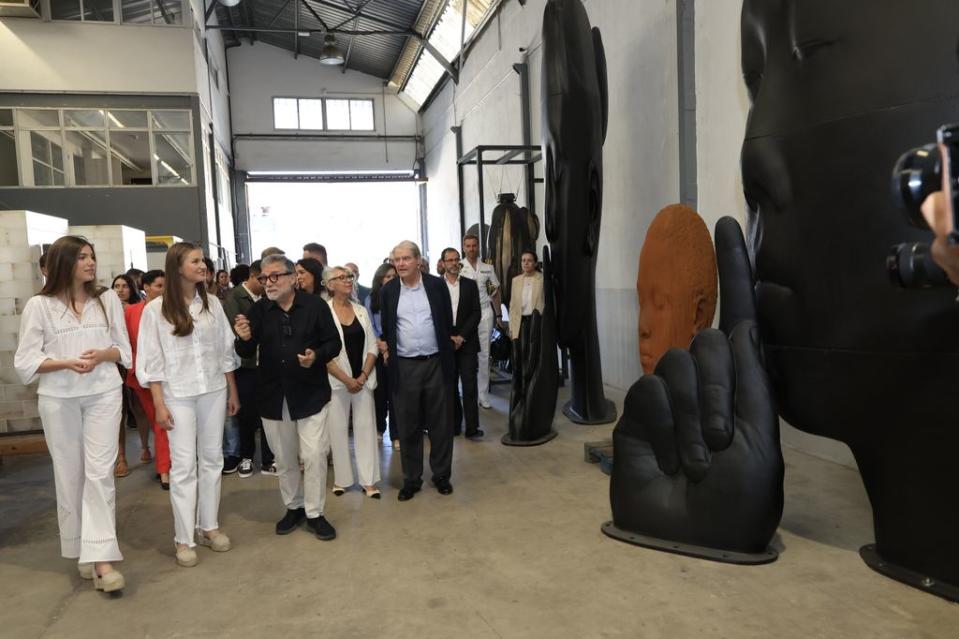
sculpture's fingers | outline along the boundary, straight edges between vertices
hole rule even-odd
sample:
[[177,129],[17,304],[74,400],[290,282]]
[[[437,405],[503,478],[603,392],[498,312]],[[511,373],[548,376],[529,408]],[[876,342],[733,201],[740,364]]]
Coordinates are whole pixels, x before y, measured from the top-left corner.
[[756,316],[753,275],[741,228],[736,220],[728,216],[720,219],[715,226],[715,240],[720,289],[720,328],[727,336],[743,320],[755,320]]
[[656,375],[662,377],[668,390],[678,451],[683,467],[688,478],[694,482],[699,481],[705,476],[710,464],[711,458],[710,452],[703,438],[700,416],[698,382],[696,366],[689,351],[678,349],[670,349],[660,360],[656,367]]
[[615,429],[619,433],[648,441],[652,447],[660,470],[670,476],[680,470],[680,465],[673,428],[673,416],[668,393],[664,381],[656,375],[644,375],[632,386],[627,394],[624,404],[623,414]]
[[778,421],[776,409],[767,374],[763,365],[758,327],[754,321],[746,321],[740,323],[733,331],[730,340],[736,373],[735,402],[736,429],[744,434],[755,444],[762,442],[778,447]]
[[720,330],[706,329],[695,337],[690,347],[690,353],[695,361],[698,373],[700,408],[703,438],[711,451],[725,450],[733,440],[733,396],[735,385],[735,369],[728,339]]

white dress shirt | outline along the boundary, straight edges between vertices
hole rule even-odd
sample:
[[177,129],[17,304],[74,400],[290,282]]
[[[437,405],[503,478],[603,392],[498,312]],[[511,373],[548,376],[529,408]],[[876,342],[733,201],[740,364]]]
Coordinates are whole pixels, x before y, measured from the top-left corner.
[[77,359],[86,350],[116,347],[120,354],[119,364],[130,367],[132,358],[122,305],[114,290],[105,290],[98,299],[87,299],[79,318],[60,298],[36,295],[28,300],[22,313],[18,344],[14,360],[15,369],[24,384],[31,384],[39,378],[38,394],[61,398],[83,397],[102,393],[123,384],[116,366],[111,362],[101,363],[88,373],[82,374],[67,369],[43,374],[36,372],[46,359],[58,360]]
[[531,316],[535,308],[532,297],[533,281],[533,277],[525,277],[522,295],[521,315],[526,316]]
[[451,299],[453,320],[453,324],[456,325],[457,312],[460,294],[459,279],[459,275],[452,284],[444,274],[443,278],[446,283]]
[[164,391],[176,398],[192,397],[220,390],[227,386],[225,374],[238,368],[240,361],[234,350],[234,335],[219,300],[213,295],[208,295],[208,312],[203,311],[201,298],[198,293],[188,307],[194,324],[192,333],[187,336],[173,336],[173,325],[162,316],[162,296],[147,304],[144,310],[139,333],[136,373],[139,382],[146,389],[151,382],[164,382]]

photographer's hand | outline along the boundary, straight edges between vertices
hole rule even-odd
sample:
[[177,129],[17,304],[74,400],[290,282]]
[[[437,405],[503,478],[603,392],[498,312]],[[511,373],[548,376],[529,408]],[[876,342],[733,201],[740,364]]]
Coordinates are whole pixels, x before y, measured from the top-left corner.
[[953,231],[953,213],[950,209],[950,203],[945,190],[931,194],[925,201],[921,208],[924,216],[930,228],[934,231],[936,236],[932,246],[932,258],[946,273],[953,285],[959,286],[959,245],[952,245],[947,240],[948,235]]

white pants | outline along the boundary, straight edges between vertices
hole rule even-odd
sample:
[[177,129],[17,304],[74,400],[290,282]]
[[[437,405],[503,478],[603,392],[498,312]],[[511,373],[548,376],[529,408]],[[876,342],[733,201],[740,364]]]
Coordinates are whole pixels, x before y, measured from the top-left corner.
[[[287,509],[304,508],[308,518],[314,519],[324,514],[327,476],[327,458],[330,448],[330,443],[327,427],[329,403],[317,414],[298,420],[291,420],[284,401],[283,414],[284,420],[262,419],[263,429],[275,457],[281,497]],[[299,470],[300,459],[305,467],[302,479]]]
[[227,388],[208,393],[184,398],[173,398],[164,391],[164,400],[174,422],[172,430],[167,431],[171,458],[170,493],[175,525],[175,543],[195,547],[194,535],[197,528],[207,531],[219,528],[218,519],[223,461],[222,447],[226,407]]
[[478,356],[478,396],[479,402],[488,402],[489,398],[489,377],[490,367],[489,362],[491,333],[493,326],[493,312],[490,306],[486,305],[482,310],[481,319],[478,326],[478,337],[480,349]]
[[91,396],[64,398],[39,395],[38,408],[47,444],[53,463],[62,557],[77,558],[83,563],[121,561],[122,557],[116,536],[114,466],[117,456],[122,400],[119,382],[115,389]]
[[358,478],[361,486],[370,486],[380,481],[379,457],[376,444],[377,436],[375,417],[375,405],[373,392],[365,388],[358,393],[353,395],[346,389],[333,390],[330,404],[329,427],[333,457],[335,484],[341,487],[348,487],[354,483],[354,479],[350,457],[348,432],[350,408],[352,407],[354,444]]

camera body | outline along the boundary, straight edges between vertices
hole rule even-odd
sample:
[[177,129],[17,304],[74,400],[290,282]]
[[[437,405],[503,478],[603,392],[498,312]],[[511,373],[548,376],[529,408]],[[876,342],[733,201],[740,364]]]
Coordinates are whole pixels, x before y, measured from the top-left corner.
[[[959,244],[959,123],[939,127],[937,134],[937,144],[930,144],[908,151],[899,158],[893,171],[892,182],[894,196],[904,210],[909,223],[917,228],[930,229],[921,211],[921,206],[928,196],[945,188],[953,220],[952,229],[948,238],[949,244]],[[904,288],[925,288],[947,286],[951,285],[944,271],[933,261],[929,244],[921,243],[904,243],[893,246],[887,258],[887,269],[893,282]]]

